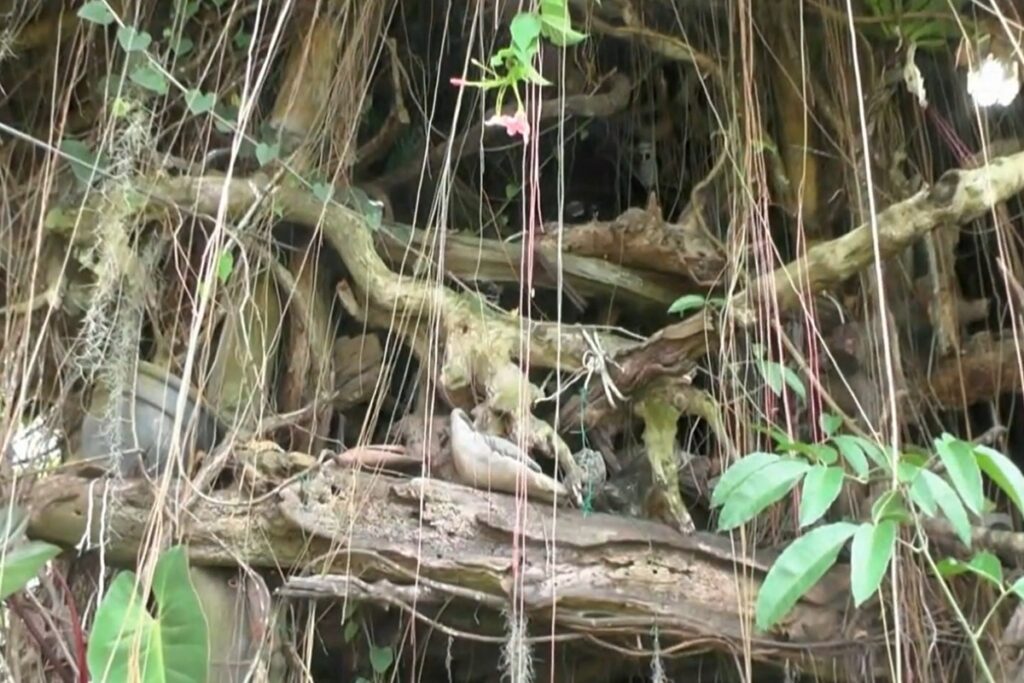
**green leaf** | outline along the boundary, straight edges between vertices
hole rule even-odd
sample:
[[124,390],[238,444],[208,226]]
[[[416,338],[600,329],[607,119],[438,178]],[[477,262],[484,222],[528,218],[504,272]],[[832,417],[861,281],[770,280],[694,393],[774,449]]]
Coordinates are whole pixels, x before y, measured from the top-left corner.
[[12,545],[15,542],[20,541],[24,534],[28,524],[28,518],[24,510],[25,509],[8,501],[3,503],[0,509],[0,546]]
[[682,315],[691,310],[705,307],[706,299],[703,295],[695,294],[690,294],[679,297],[669,308],[668,314],[677,314]]
[[950,485],[940,476],[929,470],[922,470],[922,476],[921,480],[928,488],[932,496],[960,539],[967,547],[971,547],[971,529],[967,513],[960,499]]
[[855,437],[847,435],[839,435],[831,437],[831,439],[853,471],[860,479],[867,479],[869,472],[869,466],[863,450]]
[[203,93],[196,89],[191,89],[186,92],[185,97],[186,104],[190,112],[195,115],[200,115],[213,110],[216,103],[216,96],[212,93]]
[[65,231],[73,229],[76,221],[77,213],[65,208],[57,207],[48,211],[44,221],[44,227],[49,230],[60,231]]
[[987,446],[975,446],[974,451],[977,463],[982,471],[1000,488],[1017,507],[1020,512],[1024,514],[1024,476],[1014,462],[1001,453]]
[[317,199],[323,203],[329,202],[332,198],[334,194],[334,188],[332,184],[324,182],[317,182],[312,187],[312,192]]
[[280,152],[280,142],[270,144],[261,142],[256,145],[255,153],[258,163],[263,166],[277,159]]
[[353,619],[349,619],[345,624],[343,633],[344,643],[350,643],[358,632],[358,627],[359,625],[357,621]]
[[807,444],[807,452],[817,461],[829,465],[835,464],[838,460],[838,451],[833,447],[823,444]]
[[560,47],[565,47],[575,45],[586,39],[587,35],[576,30],[571,25],[571,18],[567,15],[541,14],[541,33],[553,44]]
[[151,45],[152,41],[150,34],[144,31],[137,31],[133,26],[125,25],[118,28],[117,35],[118,42],[126,52],[131,52],[144,51]]
[[782,367],[779,363],[774,361],[762,360],[759,364],[763,378],[773,393],[778,396],[781,396],[783,388]]
[[843,419],[836,414],[824,412],[819,416],[819,425],[826,437],[831,437],[842,425]]
[[77,16],[85,21],[103,26],[107,26],[114,22],[115,17],[105,2],[101,0],[92,0],[83,5],[78,11]]
[[217,276],[221,283],[226,283],[233,271],[234,265],[234,259],[233,252],[229,249],[223,249],[218,257],[217,266]]
[[806,401],[806,390],[802,381],[795,371],[784,364],[781,368],[784,380],[786,384],[801,400]]
[[852,436],[848,438],[853,439],[865,455],[877,465],[882,468],[887,472],[891,472],[892,468],[891,460],[887,453],[885,448],[871,440],[858,436]]
[[955,558],[947,557],[936,562],[936,569],[940,577],[945,578],[951,578],[968,572],[967,564]]
[[828,465],[834,464],[838,459],[838,453],[836,449],[824,444],[810,444],[799,441],[790,440],[788,436],[777,441],[778,450],[787,452],[800,454],[815,462],[822,462]]
[[855,605],[858,607],[874,594],[881,582],[893,554],[898,526],[893,520],[885,520],[877,524],[867,523],[861,524],[854,535],[851,553],[851,588]]
[[737,487],[748,477],[758,472],[765,467],[781,460],[780,456],[772,453],[755,452],[742,457],[730,466],[721,476],[712,493],[711,502],[712,508],[722,505]]
[[541,21],[537,14],[529,12],[521,12],[514,17],[510,25],[510,30],[513,44],[518,51],[529,60],[537,48],[536,42],[541,32]]
[[806,461],[793,459],[784,459],[769,465],[760,470],[756,476],[748,477],[732,491],[722,508],[718,521],[718,529],[724,531],[729,530],[747,522],[767,507],[776,502],[788,493],[811,467]]
[[522,60],[519,69],[521,72],[521,77],[531,83],[541,86],[547,86],[552,85],[550,81],[543,77],[529,61]]
[[905,506],[902,494],[898,491],[887,491],[877,499],[872,507],[872,519],[876,524],[886,520],[890,520],[898,522],[909,522],[911,518],[909,513]]
[[938,510],[937,504],[934,495],[925,478],[918,467],[919,471],[919,475],[910,480],[909,494],[912,501],[928,516],[934,516]]
[[791,543],[771,567],[758,593],[756,604],[756,623],[761,632],[767,630],[790,611],[800,598],[818,582],[835,562],[842,547],[857,530],[856,524],[841,522],[816,528]]
[[1,559],[0,566],[0,600],[4,600],[12,594],[20,590],[31,580],[36,577],[45,564],[58,555],[61,551],[60,547],[40,541],[26,541],[7,548]]
[[198,13],[200,6],[199,0],[190,0],[181,4],[182,21],[187,21]]
[[374,672],[378,674],[384,674],[391,666],[394,660],[394,656],[392,648],[388,646],[384,647],[371,646],[369,656],[371,666]]
[[141,66],[132,71],[130,75],[130,80],[145,89],[160,95],[165,95],[168,91],[168,83],[163,73],[150,66]]
[[[70,138],[66,138],[60,142],[60,149],[66,156],[70,157],[69,162],[73,173],[78,180],[85,185],[94,179],[94,171],[98,164],[98,157],[84,142]],[[97,169],[95,176],[101,175]]]
[[190,37],[184,35],[172,36],[169,29],[165,29],[165,37],[169,39],[169,44],[170,48],[179,59],[189,54],[194,48],[194,43]]
[[954,558],[945,558],[936,563],[936,568],[940,576],[944,578],[949,578],[968,573],[972,573],[981,577],[997,586],[1002,586],[1003,576],[1001,563],[995,555],[986,551],[975,554],[970,561],[966,563]]
[[136,577],[133,572],[123,571],[115,578],[96,611],[87,651],[88,669],[94,681],[206,681],[209,653],[207,621],[190,578],[184,548],[177,546],[165,551],[158,560],[154,573],[152,586],[156,605],[154,618],[146,608],[147,600],[135,589]]
[[933,441],[939,457],[945,466],[951,481],[967,507],[976,514],[982,513],[984,499],[981,475],[979,465],[975,457],[973,445],[955,438],[945,433],[941,438]]
[[251,44],[252,35],[240,27],[233,38],[234,45],[240,50],[247,50]]
[[990,552],[983,551],[978,553],[972,558],[968,564],[969,569],[975,573],[989,580],[997,586],[1002,586],[1003,577],[1002,566],[997,556]]
[[1024,575],[1015,581],[1010,587],[1009,591],[1017,595],[1019,598],[1024,599]]
[[214,110],[216,117],[214,123],[215,129],[222,133],[231,133],[234,129],[237,123],[238,108],[232,105],[221,103],[216,104]]
[[800,508],[800,527],[806,527],[818,521],[829,509],[841,492],[844,479],[844,473],[841,467],[825,467],[820,465],[811,469],[807,474],[802,483],[802,494]]

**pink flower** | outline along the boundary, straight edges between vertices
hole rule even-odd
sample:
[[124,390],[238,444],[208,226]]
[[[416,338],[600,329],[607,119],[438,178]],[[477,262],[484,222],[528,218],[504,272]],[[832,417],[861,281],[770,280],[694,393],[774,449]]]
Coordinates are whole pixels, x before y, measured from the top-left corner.
[[468,85],[468,82],[464,78],[458,77],[451,77],[450,82],[453,86],[464,87]]
[[512,137],[521,134],[525,143],[529,141],[530,126],[524,111],[520,109],[514,116],[506,115],[494,115],[484,122],[486,126],[504,126],[508,135]]

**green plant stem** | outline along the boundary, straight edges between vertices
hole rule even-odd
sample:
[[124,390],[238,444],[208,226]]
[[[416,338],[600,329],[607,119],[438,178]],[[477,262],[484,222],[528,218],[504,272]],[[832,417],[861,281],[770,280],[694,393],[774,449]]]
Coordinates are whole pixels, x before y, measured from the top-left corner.
[[[927,560],[930,569],[937,580],[948,602],[968,636],[979,667],[984,674],[986,680],[990,683],[996,682],[986,662],[977,637],[959,606],[948,585],[942,577],[933,558],[928,550],[926,542],[919,550]],[[919,538],[926,538],[918,520],[915,515],[915,528]]]

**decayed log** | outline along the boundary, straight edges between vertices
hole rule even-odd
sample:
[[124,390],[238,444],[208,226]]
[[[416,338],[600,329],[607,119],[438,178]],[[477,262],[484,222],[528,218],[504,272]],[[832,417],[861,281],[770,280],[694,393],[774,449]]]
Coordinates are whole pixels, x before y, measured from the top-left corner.
[[[657,626],[663,648],[721,649],[742,656],[746,637],[754,660],[779,665],[789,663],[827,678],[857,679],[882,643],[877,628],[858,624],[858,639],[847,638],[846,612],[849,590],[844,568],[838,568],[810,591],[779,627],[770,634],[756,634],[749,623],[755,592],[764,576],[768,558],[748,559],[730,549],[729,540],[707,534],[682,535],[664,525],[642,520],[559,509],[555,520],[549,505],[531,503],[517,508],[514,497],[482,492],[439,480],[403,480],[326,465],[319,472],[252,501],[224,493],[197,501],[186,513],[177,510],[178,532],[195,564],[236,566],[240,563],[297,574],[336,576],[318,581],[295,581],[286,591],[323,596],[357,578],[371,596],[382,591],[399,600],[422,587],[427,593],[498,609],[509,605],[515,584],[531,620],[550,625],[552,608],[557,632],[590,636],[609,642],[645,635]],[[154,502],[147,483],[89,479],[58,473],[39,482],[33,492],[29,535],[68,546],[80,543],[89,522],[94,543],[104,529],[106,557],[113,562],[134,563]],[[517,536],[521,552],[512,551]],[[518,576],[512,560],[519,556]]]

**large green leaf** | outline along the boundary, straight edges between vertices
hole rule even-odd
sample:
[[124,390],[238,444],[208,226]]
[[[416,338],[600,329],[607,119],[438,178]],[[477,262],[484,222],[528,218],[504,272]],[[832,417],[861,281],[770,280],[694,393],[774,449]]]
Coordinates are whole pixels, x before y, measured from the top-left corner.
[[802,495],[800,509],[800,526],[804,527],[812,524],[822,517],[828,510],[841,492],[844,479],[844,470],[840,467],[827,467],[818,465],[811,469],[804,479],[802,486]]
[[5,599],[22,588],[32,579],[36,576],[46,563],[60,553],[60,548],[54,545],[39,541],[20,542],[6,550],[0,560],[0,600]]
[[135,589],[136,576],[133,572],[123,571],[115,578],[97,610],[87,652],[88,668],[94,681],[119,681],[138,680],[144,683],[186,683],[206,681],[209,657],[208,628],[198,597],[189,577],[188,566],[184,548],[177,546],[164,552],[158,561],[153,577],[153,592],[156,602],[156,617],[151,616],[146,607],[146,601]]
[[974,454],[973,445],[955,438],[945,433],[941,438],[935,439],[934,444],[938,455],[946,468],[951,481],[967,507],[976,514],[982,514],[984,500],[980,468]]
[[767,630],[786,614],[807,591],[822,577],[835,562],[842,547],[857,530],[857,526],[850,523],[840,522],[816,528],[791,543],[779,557],[769,571],[759,591],[756,603],[756,622],[759,629]]
[[759,470],[756,475],[748,477],[731,492],[723,506],[718,521],[718,528],[723,531],[732,529],[747,522],[767,507],[779,500],[791,490],[811,466],[806,461],[793,459],[782,459]]
[[921,483],[928,488],[932,498],[941,510],[962,542],[969,548],[971,544],[971,528],[967,513],[960,499],[952,487],[940,476],[929,470],[922,470]]
[[1014,462],[1000,452],[986,446],[975,446],[974,451],[979,468],[1014,502],[1020,512],[1024,513],[1024,476]]
[[780,456],[772,453],[754,452],[739,459],[722,474],[712,493],[711,506],[716,507],[722,505],[731,494],[733,490],[747,478],[770,464],[780,460]]
[[861,524],[854,535],[851,553],[851,588],[854,599],[855,606],[859,606],[874,594],[881,582],[893,554],[898,526],[893,520],[885,520],[876,524],[870,523]]

